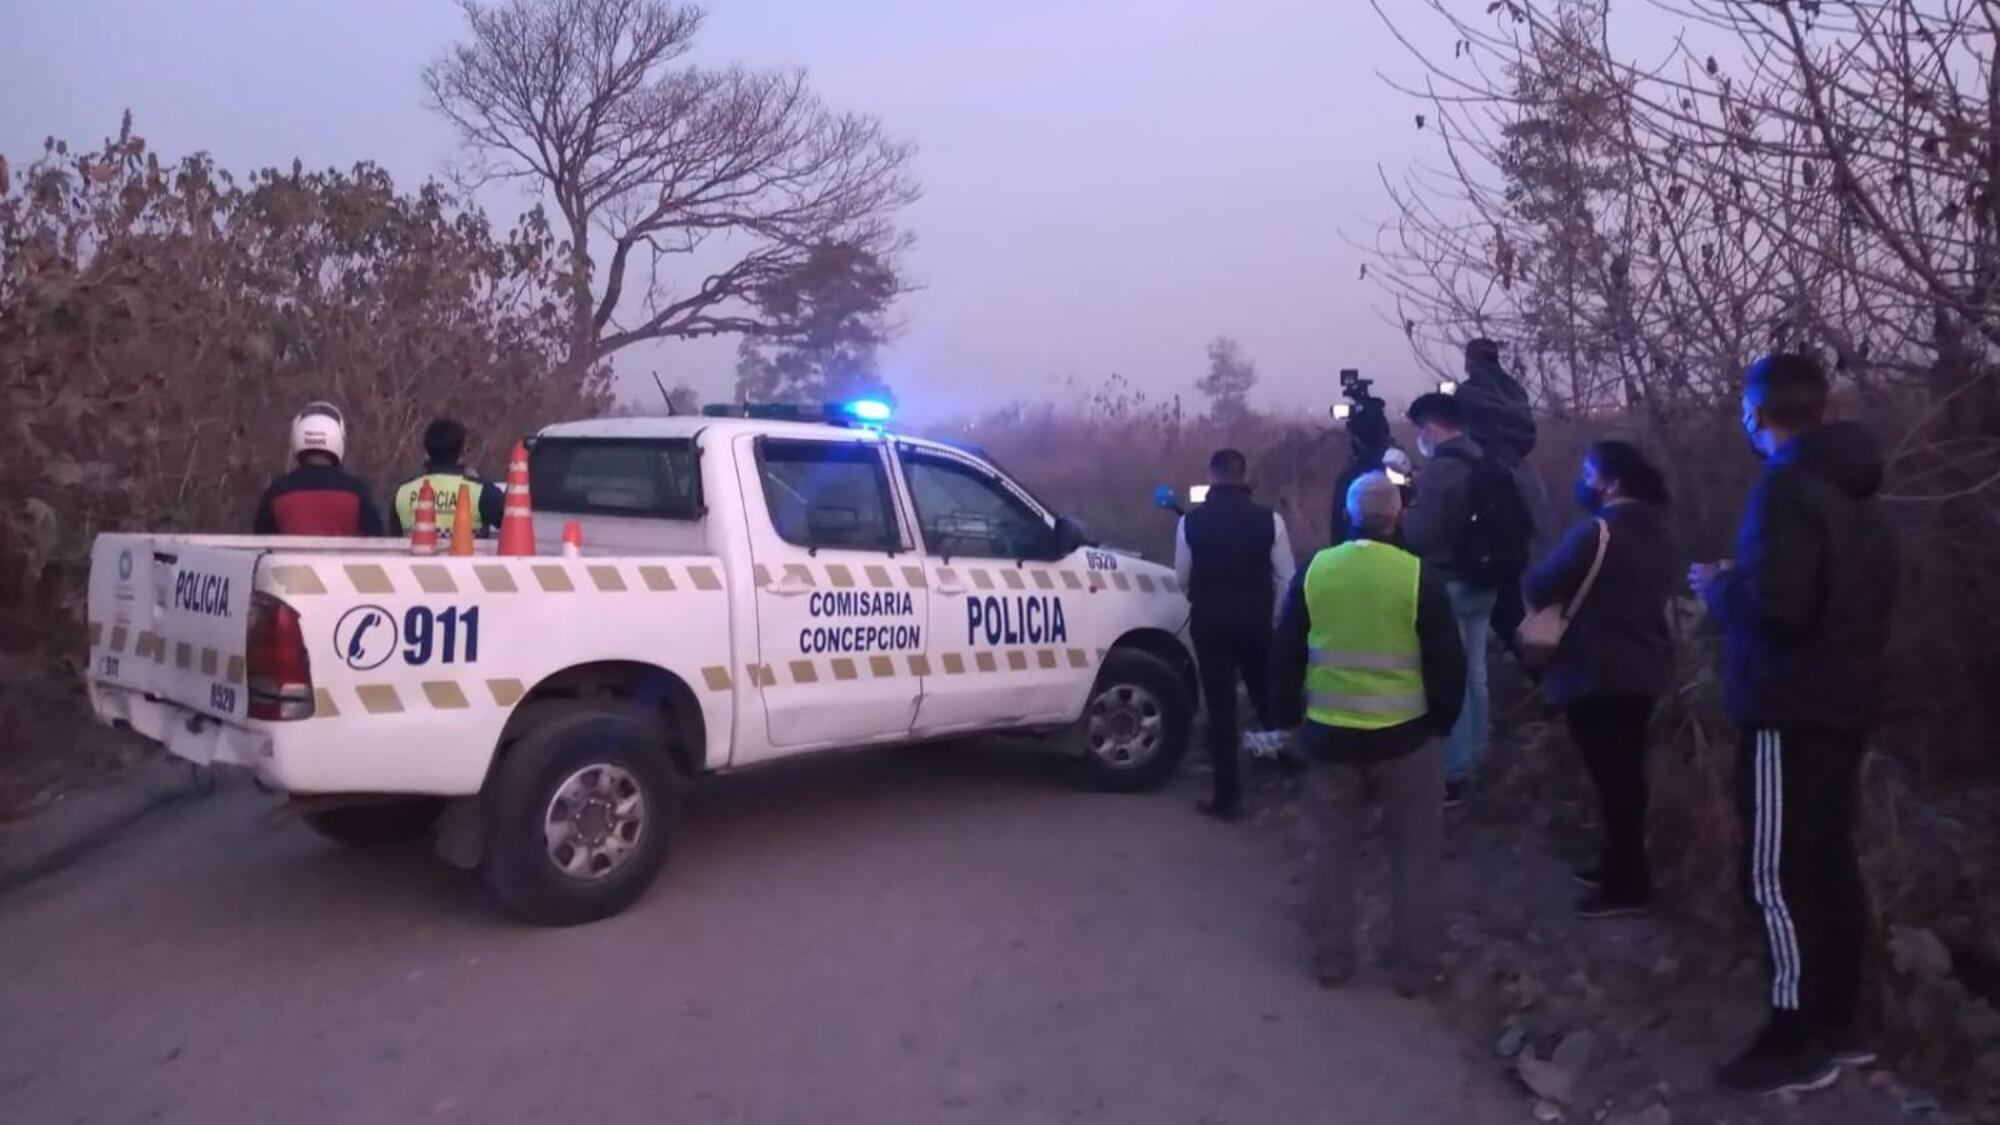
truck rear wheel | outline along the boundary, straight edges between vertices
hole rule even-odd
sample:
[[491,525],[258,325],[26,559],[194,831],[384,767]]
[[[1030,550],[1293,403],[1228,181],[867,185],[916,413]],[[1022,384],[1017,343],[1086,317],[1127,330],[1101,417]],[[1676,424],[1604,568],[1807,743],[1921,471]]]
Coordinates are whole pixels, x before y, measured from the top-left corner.
[[445,800],[433,796],[387,799],[305,814],[303,819],[319,835],[348,847],[369,848],[404,842],[420,837],[430,830],[444,810]]
[[1194,706],[1182,677],[1169,665],[1153,655],[1134,649],[1115,649],[1109,653],[1094,686],[1082,722],[1083,768],[1090,783],[1103,790],[1135,792],[1154,789],[1165,783],[1178,768],[1190,745]]
[[480,865],[483,879],[505,907],[524,920],[545,925],[572,925],[598,920],[622,912],[645,892],[664,863],[678,811],[679,781],[657,723],[629,708],[596,708],[559,713],[532,728],[506,751],[489,780],[485,800],[488,842]]

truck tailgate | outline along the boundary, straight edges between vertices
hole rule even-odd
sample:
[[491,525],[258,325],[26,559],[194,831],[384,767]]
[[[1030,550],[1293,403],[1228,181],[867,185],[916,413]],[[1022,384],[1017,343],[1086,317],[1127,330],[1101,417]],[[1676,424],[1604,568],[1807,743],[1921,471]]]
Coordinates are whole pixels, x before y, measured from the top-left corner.
[[259,550],[195,545],[147,535],[101,535],[93,547],[87,620],[91,650],[90,678],[102,718],[130,718],[125,714],[107,714],[106,698],[120,690],[230,724],[242,724],[247,717],[246,646],[248,617]]

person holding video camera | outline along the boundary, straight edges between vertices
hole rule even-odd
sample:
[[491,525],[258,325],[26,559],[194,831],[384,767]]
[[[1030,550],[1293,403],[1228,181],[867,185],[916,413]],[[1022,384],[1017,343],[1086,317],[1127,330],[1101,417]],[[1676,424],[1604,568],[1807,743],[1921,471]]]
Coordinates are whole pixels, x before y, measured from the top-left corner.
[[1461,803],[1485,753],[1489,730],[1487,636],[1502,586],[1518,583],[1526,567],[1532,523],[1511,469],[1493,456],[1469,433],[1467,405],[1452,393],[1435,392],[1419,396],[1406,411],[1409,422],[1417,428],[1419,450],[1430,462],[1415,484],[1413,502],[1404,518],[1402,530],[1405,546],[1443,575],[1465,651],[1467,670],[1464,705],[1446,746],[1446,804]]
[[[1338,545],[1352,538],[1354,531],[1345,499],[1356,480],[1367,474],[1390,469],[1387,460],[1394,448],[1385,401],[1372,393],[1372,380],[1361,377],[1357,369],[1344,369],[1339,373],[1341,392],[1348,402],[1334,405],[1331,416],[1344,423],[1350,441],[1349,462],[1333,483],[1330,525],[1332,543]],[[1406,486],[1409,476],[1406,456],[1398,471],[1390,473],[1391,481],[1400,486]]]

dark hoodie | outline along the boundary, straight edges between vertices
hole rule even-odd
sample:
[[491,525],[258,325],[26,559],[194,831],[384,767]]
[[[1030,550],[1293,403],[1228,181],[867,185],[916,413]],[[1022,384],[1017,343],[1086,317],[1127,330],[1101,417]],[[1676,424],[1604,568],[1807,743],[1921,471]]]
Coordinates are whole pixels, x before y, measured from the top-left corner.
[[1466,428],[1490,456],[1511,470],[1521,465],[1536,443],[1537,429],[1529,398],[1524,388],[1501,365],[1497,343],[1480,337],[1469,342],[1465,350],[1466,378],[1455,393],[1466,413]]
[[1883,479],[1884,461],[1876,441],[1858,425],[1840,422],[1810,430],[1774,452],[1745,509],[1734,565],[1707,589],[1706,601],[1725,631],[1729,710],[1738,726],[1755,729],[1798,726],[1851,730],[1872,728],[1881,718],[1888,632],[1898,565],[1893,537],[1874,499]]

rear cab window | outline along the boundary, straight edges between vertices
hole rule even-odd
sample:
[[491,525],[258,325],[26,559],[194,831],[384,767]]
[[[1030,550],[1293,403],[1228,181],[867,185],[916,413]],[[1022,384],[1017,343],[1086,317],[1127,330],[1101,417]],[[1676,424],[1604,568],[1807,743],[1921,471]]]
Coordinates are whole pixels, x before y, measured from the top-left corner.
[[704,514],[698,451],[690,438],[546,438],[536,441],[530,457],[530,487],[535,509],[552,513],[691,521],[700,520]]

